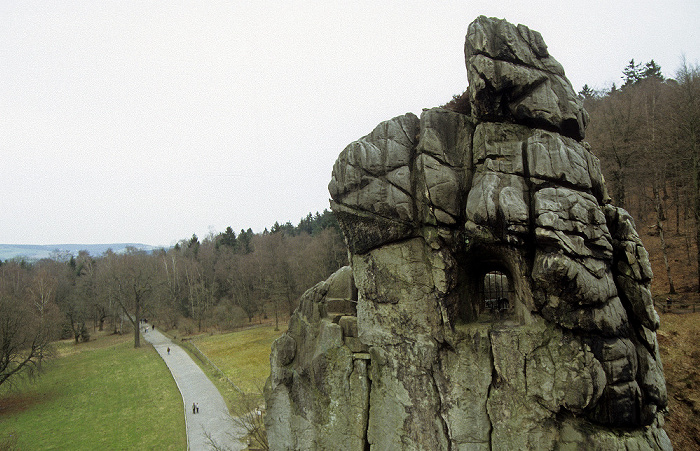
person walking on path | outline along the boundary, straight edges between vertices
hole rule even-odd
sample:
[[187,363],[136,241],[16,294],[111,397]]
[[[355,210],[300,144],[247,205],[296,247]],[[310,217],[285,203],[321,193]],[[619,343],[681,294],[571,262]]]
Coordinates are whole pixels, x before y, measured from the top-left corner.
[[[143,337],[153,345],[170,370],[183,398],[184,411],[188,442],[188,449],[192,451],[212,449],[212,441],[218,448],[239,451],[247,448],[241,440],[247,435],[247,431],[233,422],[225,402],[218,390],[200,368],[181,347],[177,345],[157,330],[152,331]],[[197,414],[199,401],[205,403],[206,408]],[[193,409],[193,413],[189,413],[190,404]],[[166,352],[169,347],[172,353]]]

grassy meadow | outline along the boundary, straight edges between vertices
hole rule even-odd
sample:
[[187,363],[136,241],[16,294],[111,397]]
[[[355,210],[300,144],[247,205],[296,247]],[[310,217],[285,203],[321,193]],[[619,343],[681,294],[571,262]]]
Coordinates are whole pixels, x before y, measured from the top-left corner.
[[44,450],[55,449],[88,450],[104,449],[183,450],[187,448],[182,399],[167,366],[148,343],[134,350],[132,336],[99,335],[95,340],[75,346],[71,340],[57,343],[56,357],[46,362],[42,373],[37,379],[21,381],[13,387],[0,386],[0,448],[14,445],[17,450]]
[[[45,363],[42,375],[36,379],[23,381],[12,388],[0,386],[0,449],[37,450],[61,449],[82,450],[110,449],[185,450],[186,444],[182,400],[175,384],[163,361],[148,344],[134,350],[131,336],[100,336],[96,340],[76,346],[71,341],[57,342],[56,357]],[[700,365],[700,312],[679,315],[662,314],[662,326],[658,334],[669,391],[670,413],[666,418],[666,429],[675,447],[682,449],[693,449],[700,441],[700,430],[698,426],[700,399],[698,369]],[[233,414],[242,414],[260,405],[262,400],[259,392],[269,374],[269,355],[272,342],[284,332],[274,330],[273,326],[262,326],[235,332],[192,337],[192,342],[235,384],[247,393],[243,397],[185,341],[182,345],[190,351],[225,397]]]
[[266,380],[270,373],[269,359],[272,342],[282,334],[285,330],[275,331],[273,326],[262,326],[230,333],[200,336],[194,340],[198,348],[238,387],[246,393],[256,393],[262,389]]

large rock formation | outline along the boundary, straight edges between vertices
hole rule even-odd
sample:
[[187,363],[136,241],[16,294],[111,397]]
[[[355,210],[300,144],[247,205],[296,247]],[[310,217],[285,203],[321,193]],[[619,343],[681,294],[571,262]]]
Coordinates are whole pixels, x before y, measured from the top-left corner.
[[273,344],[270,376],[266,389],[268,436],[272,449],[425,450],[606,449],[672,449],[662,425],[667,393],[655,333],[660,323],[648,288],[652,278],[648,257],[628,213],[610,204],[598,161],[582,141],[588,117],[559,64],[549,54],[540,33],[493,18],[480,17],[469,26],[465,46],[470,111],[458,112],[436,108],[391,119],[343,150],[334,166],[330,185],[331,203],[348,243],[351,264],[305,293],[286,333]]

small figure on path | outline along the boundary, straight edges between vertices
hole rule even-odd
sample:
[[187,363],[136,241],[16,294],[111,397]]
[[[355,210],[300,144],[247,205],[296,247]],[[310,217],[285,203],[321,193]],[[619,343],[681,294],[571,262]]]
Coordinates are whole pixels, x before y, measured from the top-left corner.
[[196,412],[196,404],[194,403],[193,402],[192,409],[193,414],[197,413]]
[[197,402],[196,407],[196,413],[199,413],[199,407]]
[[168,356],[170,353],[170,349],[168,346],[167,351]]

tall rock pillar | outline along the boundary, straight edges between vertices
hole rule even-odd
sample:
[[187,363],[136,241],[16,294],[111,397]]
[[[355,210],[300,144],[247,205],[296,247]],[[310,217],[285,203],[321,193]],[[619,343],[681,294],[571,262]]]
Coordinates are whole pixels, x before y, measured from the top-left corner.
[[[655,333],[659,324],[649,289],[652,276],[647,254],[628,213],[610,204],[598,160],[583,140],[588,117],[558,62],[550,56],[541,35],[527,27],[481,16],[469,25],[465,45],[468,84],[466,108],[456,111],[440,108],[424,110],[420,118],[410,113],[379,124],[372,132],[347,146],[336,160],[329,186],[331,203],[348,245],[351,266],[306,292],[286,334],[273,345],[271,377],[266,388],[268,432],[273,449],[439,450],[568,449],[672,449],[662,425],[667,393]],[[341,297],[328,295],[339,284],[348,288]]]

